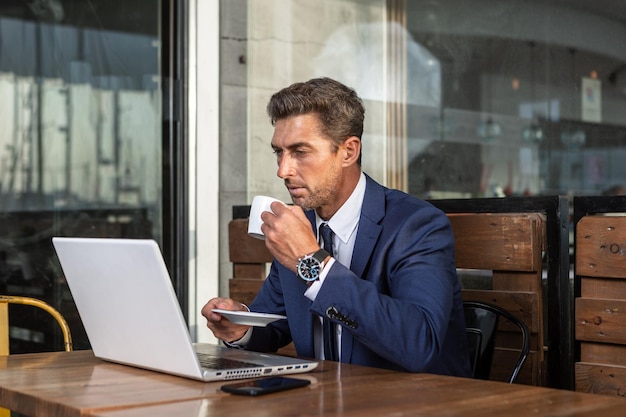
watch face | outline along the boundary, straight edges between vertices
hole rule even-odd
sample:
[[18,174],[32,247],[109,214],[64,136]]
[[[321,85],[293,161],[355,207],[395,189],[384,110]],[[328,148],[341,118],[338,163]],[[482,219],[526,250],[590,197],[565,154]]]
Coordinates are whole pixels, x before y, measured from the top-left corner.
[[301,278],[306,281],[314,281],[319,278],[320,270],[320,262],[314,258],[310,257],[307,257],[300,260],[298,264],[298,273]]

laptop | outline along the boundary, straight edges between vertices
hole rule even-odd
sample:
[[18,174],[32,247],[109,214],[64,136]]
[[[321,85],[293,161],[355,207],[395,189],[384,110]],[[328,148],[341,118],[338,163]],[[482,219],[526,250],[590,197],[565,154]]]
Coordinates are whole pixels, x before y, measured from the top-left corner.
[[193,344],[177,299],[159,247],[153,239],[79,238],[53,237],[52,241],[82,321],[95,356],[104,360],[204,381],[226,380],[308,372],[319,364],[313,361],[230,348],[208,344]]

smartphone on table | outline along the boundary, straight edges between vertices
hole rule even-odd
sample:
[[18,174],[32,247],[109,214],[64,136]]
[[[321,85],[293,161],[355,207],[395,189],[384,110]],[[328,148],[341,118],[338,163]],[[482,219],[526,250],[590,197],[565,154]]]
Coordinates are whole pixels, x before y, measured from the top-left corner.
[[235,394],[242,395],[256,396],[305,386],[310,384],[309,380],[285,377],[266,377],[257,379],[224,385],[220,388],[224,391]]

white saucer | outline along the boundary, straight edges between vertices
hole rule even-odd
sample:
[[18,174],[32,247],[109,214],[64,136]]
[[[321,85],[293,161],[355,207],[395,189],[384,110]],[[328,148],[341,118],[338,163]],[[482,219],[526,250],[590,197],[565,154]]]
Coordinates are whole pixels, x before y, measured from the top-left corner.
[[264,327],[268,324],[277,320],[288,318],[285,316],[273,314],[239,311],[234,311],[218,309],[214,309],[211,311],[221,314],[233,323],[238,324],[251,326]]

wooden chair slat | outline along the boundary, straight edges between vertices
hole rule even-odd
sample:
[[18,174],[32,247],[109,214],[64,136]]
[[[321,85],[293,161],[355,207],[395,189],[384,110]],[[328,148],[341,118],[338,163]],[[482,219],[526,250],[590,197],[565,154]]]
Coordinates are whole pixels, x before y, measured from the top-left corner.
[[626,367],[622,366],[607,365],[582,362],[575,363],[575,387],[576,391],[616,396],[623,397],[626,384]]
[[250,305],[253,300],[263,284],[263,280],[247,278],[237,278],[229,280],[229,287],[230,297],[238,301],[247,305]]
[[250,237],[247,233],[248,219],[234,219],[229,224],[229,254],[231,262],[236,263],[266,263],[272,261],[272,257],[263,240]]
[[578,340],[612,343],[626,344],[626,300],[578,298],[575,301],[575,333]]
[[244,264],[241,263],[233,265],[233,278],[243,278],[256,279],[257,281],[261,281],[265,279],[267,274],[267,264],[263,263],[246,263]]
[[576,273],[581,276],[611,278],[626,278],[626,216],[587,216],[578,221],[576,232]]
[[625,281],[613,278],[601,278],[579,277],[581,284],[581,297],[586,298],[595,298],[608,299],[612,298],[617,299],[626,299],[626,288]]
[[611,344],[587,342],[580,343],[581,362],[602,363],[622,366],[626,366],[626,345]]
[[456,262],[458,268],[512,271],[539,271],[541,267],[541,253],[535,253],[535,247],[542,244],[537,224],[538,215],[534,213],[506,214],[482,214],[452,214],[448,216],[452,225],[455,238]]
[[511,291],[523,291],[539,293],[542,291],[541,275],[540,271],[529,272],[495,271],[493,273],[492,285],[494,290]]

